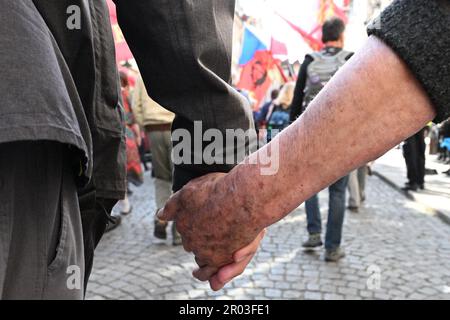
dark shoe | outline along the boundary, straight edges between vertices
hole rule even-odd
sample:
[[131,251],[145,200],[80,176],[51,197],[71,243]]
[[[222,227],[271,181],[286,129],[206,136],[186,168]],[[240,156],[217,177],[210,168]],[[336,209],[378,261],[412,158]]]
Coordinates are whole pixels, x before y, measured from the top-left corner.
[[349,206],[348,205],[347,209],[352,212],[355,213],[359,213],[359,207]]
[[122,220],[120,216],[111,216],[110,218],[110,222],[109,220],[105,230],[105,233],[107,233],[115,229],[120,225]]
[[306,249],[311,249],[315,248],[320,247],[324,244],[323,243],[321,239],[321,235],[319,234],[310,234],[308,240],[302,244],[302,247]]
[[154,226],[154,234],[155,238],[163,240],[166,240],[167,238],[167,233],[166,231],[167,223],[156,220]]
[[345,257],[345,253],[343,249],[339,248],[331,250],[326,250],[325,255],[325,261],[328,262],[336,262]]
[[122,210],[121,215],[126,216],[132,213],[133,209],[133,208],[131,205],[130,208],[127,212],[123,211]]
[[172,225],[172,229],[173,243],[172,241],[173,246],[178,246],[182,245],[182,240],[181,236],[176,229],[176,225],[175,221]]
[[402,190],[407,192],[408,191],[417,191],[419,187],[417,184],[412,184],[408,183],[404,185],[406,186],[402,188]]

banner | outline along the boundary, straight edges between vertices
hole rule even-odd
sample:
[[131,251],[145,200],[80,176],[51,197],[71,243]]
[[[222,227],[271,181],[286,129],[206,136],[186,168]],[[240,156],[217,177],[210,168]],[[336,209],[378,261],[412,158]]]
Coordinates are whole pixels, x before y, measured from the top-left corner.
[[274,59],[270,51],[264,50],[266,51],[257,51],[252,60],[243,67],[240,80],[237,86],[239,89],[248,91],[257,102],[254,107],[254,111],[257,111],[261,105],[277,73],[282,71],[278,60]]
[[301,28],[288,19],[279,13],[275,13],[282,19],[293,29],[301,35],[304,40],[309,46],[313,51],[317,51],[321,50],[324,46],[322,42],[322,26],[326,20],[332,17],[338,17],[342,19],[345,23],[348,23],[348,17],[346,11],[350,3],[348,0],[343,2],[346,7],[344,8],[339,7],[333,0],[317,0],[318,7],[317,16],[317,22],[314,26],[309,32]]
[[128,60],[133,59],[133,56],[126,42],[122,32],[118,24],[117,18],[116,7],[112,0],[107,0],[110,16],[113,34],[115,43],[116,53],[116,58],[117,62],[122,62]]
[[285,56],[288,55],[288,51],[287,47],[285,43],[279,41],[272,37],[271,42],[271,47],[270,52],[271,50],[272,55],[276,56],[277,55],[281,55]]

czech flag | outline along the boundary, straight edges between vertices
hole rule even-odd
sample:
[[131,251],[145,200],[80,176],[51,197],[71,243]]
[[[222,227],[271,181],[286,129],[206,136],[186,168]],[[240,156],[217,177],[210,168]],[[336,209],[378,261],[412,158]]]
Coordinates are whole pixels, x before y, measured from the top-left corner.
[[264,51],[268,49],[265,43],[252,31],[247,27],[246,27],[244,31],[242,52],[241,56],[239,60],[239,65],[244,66],[252,60],[255,55],[257,51]]
[[258,111],[260,106],[264,101],[266,95],[274,80],[280,77],[282,81],[287,82],[287,79],[282,69],[280,61],[273,56],[284,56],[289,53],[285,44],[273,38],[271,39],[270,50],[267,46],[253,31],[246,27],[244,32],[242,53],[239,62],[240,66],[242,67],[240,80],[236,87],[240,89],[248,91],[256,102],[254,106],[255,111]]

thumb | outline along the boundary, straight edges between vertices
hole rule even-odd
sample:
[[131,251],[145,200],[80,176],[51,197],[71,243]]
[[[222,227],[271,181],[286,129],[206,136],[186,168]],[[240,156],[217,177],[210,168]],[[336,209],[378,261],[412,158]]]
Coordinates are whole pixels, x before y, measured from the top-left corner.
[[166,207],[162,208],[163,209],[158,210],[157,215],[156,215],[159,220],[164,221],[174,221],[175,219],[175,214],[167,209]]
[[177,215],[178,209],[178,204],[177,200],[178,198],[178,194],[174,194],[168,201],[163,208],[158,211],[156,216],[159,220],[166,221],[171,221],[175,220]]

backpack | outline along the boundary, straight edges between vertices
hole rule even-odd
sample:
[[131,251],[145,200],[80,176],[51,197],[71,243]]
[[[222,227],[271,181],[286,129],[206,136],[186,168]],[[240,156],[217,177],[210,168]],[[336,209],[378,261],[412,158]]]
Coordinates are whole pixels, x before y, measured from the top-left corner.
[[303,112],[308,106],[325,86],[343,65],[345,64],[350,53],[344,50],[340,50],[336,55],[326,55],[324,51],[312,53],[310,55],[313,59],[307,70],[307,77],[304,95],[304,99]]
[[285,109],[281,106],[275,106],[271,116],[268,122],[268,126],[269,126],[273,129],[283,130],[284,129],[289,126],[290,122],[290,108]]

